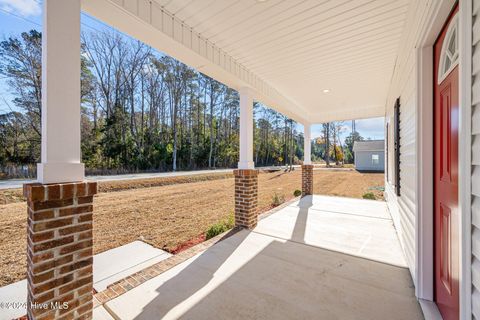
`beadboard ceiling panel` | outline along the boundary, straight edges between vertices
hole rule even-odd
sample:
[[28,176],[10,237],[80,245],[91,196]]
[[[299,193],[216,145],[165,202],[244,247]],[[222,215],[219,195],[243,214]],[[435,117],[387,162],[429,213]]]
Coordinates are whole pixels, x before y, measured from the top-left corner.
[[[407,27],[405,23],[410,5],[414,0],[208,0],[84,0],[90,14],[105,18],[93,3],[98,2],[109,2],[150,24],[185,46],[185,53],[177,53],[181,48],[170,50],[166,45],[150,44],[167,53],[237,89],[242,86],[249,86],[258,91],[257,99],[280,111],[302,122],[318,123],[326,121],[384,116],[387,92],[402,37]],[[244,78],[237,83],[234,78],[226,79],[206,64],[200,63],[195,64],[184,58],[197,42],[201,38],[198,53],[204,54],[206,58],[237,77],[242,73]],[[185,40],[185,30],[197,35],[192,39]],[[154,20],[155,12],[161,12],[163,21]],[[122,27],[122,32],[131,33],[128,28]],[[109,23],[116,24],[116,19],[109,19]]]

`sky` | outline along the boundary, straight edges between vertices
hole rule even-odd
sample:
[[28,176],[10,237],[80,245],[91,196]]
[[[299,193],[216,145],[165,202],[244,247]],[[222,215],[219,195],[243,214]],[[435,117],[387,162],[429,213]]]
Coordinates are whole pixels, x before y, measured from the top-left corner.
[[[41,0],[0,0],[0,40],[13,36],[17,36],[22,32],[30,30],[34,28],[41,31],[42,19],[42,9]],[[365,119],[356,121],[356,129],[359,134],[367,139],[384,139],[384,117],[379,118]],[[10,102],[14,98],[9,94],[7,85],[5,83],[5,79],[0,76],[0,114],[9,111],[13,107]],[[82,14],[82,30],[101,30],[110,27],[95,19],[85,14]],[[341,136],[342,143],[352,130],[352,121],[344,121]],[[322,125],[312,125],[312,139],[321,136]],[[298,124],[297,130],[303,132],[303,126]]]
[[[34,29],[42,31],[42,0],[0,0],[0,41],[11,36],[17,37],[20,33]],[[5,82],[6,79],[0,76],[0,114],[15,109],[12,103],[13,97],[9,92],[8,87]],[[82,26],[82,30],[100,30],[111,27],[87,15],[82,13],[81,20]]]
[[[33,28],[40,29],[39,25],[41,24],[41,7],[39,3],[34,0],[0,0],[0,39],[8,38],[10,36],[17,35],[24,31],[29,30]],[[6,102],[10,102],[13,98],[8,92],[8,89],[5,83],[3,76],[0,76],[0,114],[9,111],[10,107],[8,107]]]

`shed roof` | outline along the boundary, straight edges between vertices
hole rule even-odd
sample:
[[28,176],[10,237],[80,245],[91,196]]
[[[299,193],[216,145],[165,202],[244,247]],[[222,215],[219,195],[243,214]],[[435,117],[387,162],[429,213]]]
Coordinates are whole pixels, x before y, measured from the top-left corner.
[[384,151],[384,145],[385,141],[383,140],[369,140],[365,141],[355,141],[354,143],[353,150],[354,152],[361,151]]

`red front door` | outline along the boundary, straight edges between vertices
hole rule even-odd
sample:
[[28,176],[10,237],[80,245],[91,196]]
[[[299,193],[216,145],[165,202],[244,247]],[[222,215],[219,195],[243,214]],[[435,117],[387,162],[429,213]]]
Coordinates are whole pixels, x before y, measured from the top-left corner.
[[[450,54],[455,51],[456,39],[452,39],[453,25],[455,21],[454,17],[459,8],[455,8],[438,38],[434,46],[434,166],[435,254],[435,299],[444,320],[459,319],[459,244],[458,187],[458,156],[459,98],[458,65],[454,67],[454,54]],[[450,50],[447,58],[444,50]],[[458,34],[453,35],[458,38]],[[448,63],[452,63],[451,68]],[[444,52],[442,56],[442,47]]]

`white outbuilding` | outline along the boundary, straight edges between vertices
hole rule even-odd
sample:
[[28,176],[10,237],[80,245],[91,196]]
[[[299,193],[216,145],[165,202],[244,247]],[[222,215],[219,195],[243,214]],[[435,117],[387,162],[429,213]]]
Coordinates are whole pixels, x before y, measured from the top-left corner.
[[383,172],[385,167],[385,157],[384,140],[369,140],[367,141],[356,141],[353,147],[355,163],[355,168],[360,171],[376,171]]

